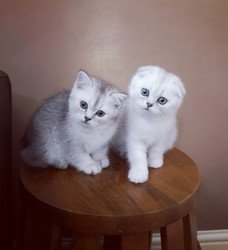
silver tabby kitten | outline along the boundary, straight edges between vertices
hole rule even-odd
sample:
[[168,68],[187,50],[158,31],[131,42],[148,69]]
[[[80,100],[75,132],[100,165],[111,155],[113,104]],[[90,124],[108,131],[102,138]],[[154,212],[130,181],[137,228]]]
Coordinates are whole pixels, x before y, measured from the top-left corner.
[[117,128],[120,111],[121,107],[127,96],[119,91],[113,86],[97,78],[91,77],[83,71],[79,71],[76,81],[71,91],[64,91],[48,99],[33,116],[28,126],[25,136],[25,143],[27,146],[21,154],[25,162],[33,166],[46,166],[51,165],[64,170],[69,165],[87,174],[95,174],[100,173],[102,169],[109,166],[109,160],[107,154],[109,143]]

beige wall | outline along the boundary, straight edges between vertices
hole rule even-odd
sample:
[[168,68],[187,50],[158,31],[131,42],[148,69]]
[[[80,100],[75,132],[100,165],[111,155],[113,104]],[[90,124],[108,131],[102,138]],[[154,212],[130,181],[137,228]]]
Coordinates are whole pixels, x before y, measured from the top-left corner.
[[[13,87],[14,170],[15,176],[18,171],[18,159],[17,146],[30,116],[44,98],[64,88],[70,88],[74,81],[77,71],[82,68],[93,74],[98,75],[114,83],[124,90],[137,67],[143,65],[153,64],[160,65],[179,75],[185,83],[187,90],[187,95],[180,113],[181,128],[177,146],[191,156],[199,166],[202,177],[202,182],[199,194],[198,207],[198,223],[200,229],[216,229],[228,228],[228,200],[227,195],[228,181],[228,159],[227,155],[228,143],[227,129],[228,95],[227,69],[228,61],[228,0],[194,0],[190,1],[178,0],[137,0],[93,0],[89,1],[75,0],[39,0],[2,0],[0,4],[0,68],[5,70],[10,76]],[[14,189],[17,190],[17,178],[13,177]],[[16,195],[15,202],[19,201]]]

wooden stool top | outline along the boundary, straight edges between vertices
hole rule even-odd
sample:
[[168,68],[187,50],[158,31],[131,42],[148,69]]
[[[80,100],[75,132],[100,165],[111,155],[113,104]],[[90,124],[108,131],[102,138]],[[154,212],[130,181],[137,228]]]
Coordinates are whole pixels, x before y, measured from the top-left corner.
[[150,174],[149,179],[146,183],[140,184],[134,184],[129,182],[127,178],[128,167],[125,161],[116,155],[110,154],[111,165],[108,169],[103,169],[102,173],[94,176],[90,175],[86,175],[71,168],[64,170],[59,170],[52,168],[37,168],[26,166],[21,166],[21,180],[24,199],[32,208],[45,214],[47,218],[68,228],[85,232],[93,233],[114,234],[144,231],[162,227],[171,223],[185,216],[194,205],[196,192],[199,186],[200,179],[198,169],[192,160],[181,151],[174,149],[166,154],[163,168],[157,169],[150,169]]

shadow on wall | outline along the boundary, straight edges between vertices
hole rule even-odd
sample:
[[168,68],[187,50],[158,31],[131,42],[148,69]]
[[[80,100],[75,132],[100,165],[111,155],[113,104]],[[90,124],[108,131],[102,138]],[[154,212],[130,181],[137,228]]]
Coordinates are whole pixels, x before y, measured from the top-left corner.
[[13,207],[14,207],[13,211],[14,231],[14,236],[18,235],[21,215],[22,205],[19,193],[19,174],[20,166],[22,162],[20,155],[21,140],[24,134],[25,129],[27,125],[27,122],[39,105],[38,101],[27,96],[19,95],[12,95],[13,102],[12,111],[12,145],[13,163],[12,169],[13,197]]

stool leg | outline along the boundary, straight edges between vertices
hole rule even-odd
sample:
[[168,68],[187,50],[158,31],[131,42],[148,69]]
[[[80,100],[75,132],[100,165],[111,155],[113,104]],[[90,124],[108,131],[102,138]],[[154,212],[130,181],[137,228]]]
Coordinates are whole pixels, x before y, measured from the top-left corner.
[[188,215],[183,218],[184,232],[184,240],[185,250],[196,250],[201,249],[197,239],[197,233],[196,216],[196,212],[195,207]]
[[149,236],[148,242],[149,246],[149,250],[151,250],[152,242],[152,234],[153,236],[152,231],[149,231],[148,235],[149,234],[148,238]]
[[23,233],[22,238],[23,236],[22,242],[21,249],[26,250],[32,250],[30,249],[37,250],[49,250],[51,249],[52,229],[52,225],[50,224],[45,223],[38,215],[33,213],[29,210],[27,210],[27,213],[25,217],[24,216],[25,221]]
[[104,235],[103,242],[103,250],[117,250],[121,249],[121,235]]
[[161,228],[160,233],[161,231],[161,236],[162,250],[185,250],[184,245],[183,223],[183,222],[182,218],[181,220],[180,220],[169,225],[165,227]]
[[63,247],[61,241],[61,228],[58,226],[54,225],[52,229],[51,245],[50,250],[63,250]]
[[71,250],[101,250],[101,235],[95,235],[83,233],[77,233],[77,234],[76,238],[71,247]]
[[150,236],[150,232],[141,232],[143,233],[133,234],[123,234],[122,237],[122,246],[121,250],[148,250],[151,248],[150,243],[151,243]]

